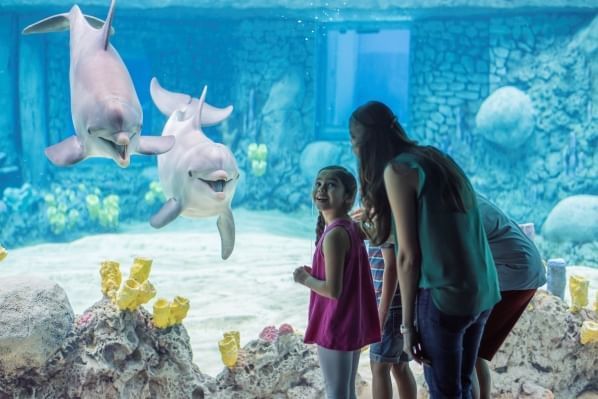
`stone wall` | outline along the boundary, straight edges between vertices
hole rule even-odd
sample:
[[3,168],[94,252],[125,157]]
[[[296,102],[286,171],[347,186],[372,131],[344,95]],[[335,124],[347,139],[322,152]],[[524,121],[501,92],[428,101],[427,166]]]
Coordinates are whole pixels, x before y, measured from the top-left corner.
[[[598,190],[597,169],[591,164],[596,137],[595,117],[591,110],[591,64],[597,61],[574,44],[591,20],[589,15],[548,14],[541,16],[518,16],[478,18],[470,20],[433,19],[416,22],[413,27],[411,78],[411,134],[422,143],[435,145],[451,154],[471,177],[475,187],[495,201],[519,222],[534,221],[539,228],[553,206],[566,196],[582,193],[592,193]],[[535,124],[532,136],[522,145],[515,148],[501,148],[480,135],[476,128],[475,117],[483,101],[497,89],[504,86],[514,86],[529,96],[535,109]]]
[[[236,34],[238,48],[235,54],[234,63],[238,79],[233,96],[239,103],[228,128],[229,142],[234,145],[235,154],[246,179],[244,184],[247,206],[262,209],[273,208],[285,210],[295,210],[302,203],[309,203],[307,184],[299,172],[300,151],[315,137],[315,39],[316,25],[307,23],[298,23],[294,20],[243,20]],[[266,144],[268,148],[267,170],[263,176],[255,176],[247,159],[247,148],[250,143]]]

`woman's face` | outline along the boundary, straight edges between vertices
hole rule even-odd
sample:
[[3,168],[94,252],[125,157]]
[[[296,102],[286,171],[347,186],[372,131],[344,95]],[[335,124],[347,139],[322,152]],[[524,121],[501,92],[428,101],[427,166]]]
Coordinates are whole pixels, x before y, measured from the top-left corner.
[[358,148],[358,144],[362,139],[365,133],[365,127],[360,123],[353,118],[351,118],[349,127],[350,133],[350,139],[353,151],[356,156],[359,156]]

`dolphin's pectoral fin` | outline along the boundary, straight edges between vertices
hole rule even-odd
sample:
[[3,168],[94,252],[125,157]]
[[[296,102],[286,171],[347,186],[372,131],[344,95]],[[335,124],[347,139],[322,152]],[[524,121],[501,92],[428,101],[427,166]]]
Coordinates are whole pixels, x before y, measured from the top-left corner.
[[149,137],[145,136],[139,138],[139,146],[136,152],[143,155],[155,155],[164,153],[170,151],[175,144],[175,140],[174,136]]
[[168,224],[178,217],[182,213],[182,208],[181,203],[174,198],[170,198],[162,207],[158,212],[151,217],[150,222],[151,226],[155,228],[161,228]]
[[86,158],[86,154],[84,149],[76,135],[71,137],[59,143],[46,148],[44,152],[49,159],[54,165],[61,166],[69,166],[79,162]]
[[235,240],[235,225],[233,216],[232,212],[230,208],[228,208],[225,213],[220,214],[217,220],[217,226],[220,234],[221,240],[221,257],[225,260],[231,255],[234,248]]
[[25,34],[44,33],[55,32],[68,31],[70,27],[69,14],[67,13],[63,13],[48,17],[28,26],[24,29],[22,33]]

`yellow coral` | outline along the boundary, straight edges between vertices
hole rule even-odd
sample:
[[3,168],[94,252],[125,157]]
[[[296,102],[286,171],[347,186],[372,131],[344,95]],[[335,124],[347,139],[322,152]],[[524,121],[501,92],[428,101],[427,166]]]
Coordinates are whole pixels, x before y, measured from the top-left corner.
[[238,331],[232,330],[234,331],[229,331],[224,333],[223,335],[225,339],[230,338],[234,339],[238,350],[239,348],[240,350],[240,332]]
[[140,286],[137,296],[135,300],[135,308],[136,308],[150,301],[156,294],[156,290],[152,283],[148,280],[145,280]]
[[130,278],[134,279],[140,284],[144,282],[148,279],[151,269],[152,263],[152,259],[148,258],[140,257],[136,257],[130,271]]
[[134,310],[136,307],[136,302],[140,287],[140,284],[136,280],[132,279],[128,279],[121,288],[118,292],[116,299],[116,304],[120,310]]
[[186,316],[190,306],[187,298],[176,296],[173,301],[170,305],[170,309],[171,313],[173,319],[172,324],[180,324]]
[[120,286],[122,278],[118,261],[107,261],[101,262],[100,274],[101,276],[101,285],[102,293],[107,296],[114,301],[117,291]]
[[238,349],[237,344],[234,337],[230,336],[224,338],[218,342],[219,348],[221,355],[222,360],[225,366],[229,367],[234,367],[237,361],[238,357]]
[[0,245],[0,261],[2,261],[7,257],[8,253],[6,249]]
[[569,287],[571,298],[571,303],[570,312],[577,312],[588,304],[588,295],[589,281],[585,278],[581,276],[575,275],[571,275],[569,279]]
[[580,342],[584,345],[590,343],[594,343],[598,342],[598,323],[590,320],[585,320],[582,324],[580,335]]
[[596,293],[594,303],[594,311],[597,312],[598,312],[598,291],[596,291]]
[[169,302],[165,298],[160,298],[154,303],[153,308],[153,324],[158,328],[165,328],[170,326],[171,315],[170,306]]

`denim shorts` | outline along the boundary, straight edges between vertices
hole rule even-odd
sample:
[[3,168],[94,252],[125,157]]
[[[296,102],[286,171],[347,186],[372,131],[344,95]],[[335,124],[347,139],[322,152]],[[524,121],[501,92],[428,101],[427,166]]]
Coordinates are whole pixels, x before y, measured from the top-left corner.
[[402,308],[400,307],[390,308],[387,316],[382,333],[382,337],[381,341],[370,345],[370,361],[378,363],[397,363],[409,361],[409,357],[403,351],[403,338],[400,332],[400,327],[402,320]]

